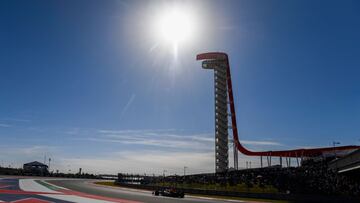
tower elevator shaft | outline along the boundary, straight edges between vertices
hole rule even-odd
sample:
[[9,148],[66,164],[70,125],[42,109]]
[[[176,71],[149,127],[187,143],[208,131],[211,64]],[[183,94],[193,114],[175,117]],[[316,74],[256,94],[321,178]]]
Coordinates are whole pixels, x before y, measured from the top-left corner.
[[203,69],[213,69],[214,71],[215,109],[215,172],[223,172],[227,170],[229,165],[228,150],[229,150],[228,145],[228,102],[227,79],[227,67],[226,61],[222,60],[210,60],[206,61],[203,61]]

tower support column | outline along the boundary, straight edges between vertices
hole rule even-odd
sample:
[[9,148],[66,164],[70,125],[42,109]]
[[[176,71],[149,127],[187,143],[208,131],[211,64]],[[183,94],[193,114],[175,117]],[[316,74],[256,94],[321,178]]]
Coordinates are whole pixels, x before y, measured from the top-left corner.
[[[209,60],[203,61],[202,66],[205,69],[210,69],[214,70],[214,84],[215,106],[215,169],[216,173],[228,171],[229,162],[229,158],[228,153],[229,153],[228,138],[228,103],[229,105],[228,98],[227,75],[228,65],[226,60],[222,59],[218,59],[216,60]],[[237,152],[236,154],[236,160],[237,158]],[[235,162],[235,156],[234,159]]]

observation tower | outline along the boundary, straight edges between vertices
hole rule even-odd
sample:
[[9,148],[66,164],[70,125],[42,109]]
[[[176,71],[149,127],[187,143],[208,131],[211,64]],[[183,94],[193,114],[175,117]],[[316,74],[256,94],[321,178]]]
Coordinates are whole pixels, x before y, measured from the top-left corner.
[[202,69],[210,69],[214,70],[214,76],[215,112],[215,164],[215,168],[216,172],[223,172],[227,170],[229,165],[228,160],[228,106],[227,75],[227,66],[226,61],[224,57],[220,57],[215,59],[206,60],[202,62]]

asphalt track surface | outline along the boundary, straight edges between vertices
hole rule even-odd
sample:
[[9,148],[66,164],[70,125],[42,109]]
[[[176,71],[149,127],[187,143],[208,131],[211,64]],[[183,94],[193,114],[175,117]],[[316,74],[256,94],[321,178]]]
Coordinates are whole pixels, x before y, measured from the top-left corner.
[[185,196],[185,198],[175,198],[159,196],[153,196],[150,191],[129,189],[127,188],[114,187],[106,186],[96,185],[86,180],[50,180],[49,183],[69,189],[80,192],[99,196],[129,200],[140,202],[153,203],[191,203],[189,202],[196,203],[218,203],[241,202],[245,202],[247,201],[228,200],[224,200],[211,198],[193,197]]
[[70,203],[74,202],[83,203],[136,203],[144,202],[149,203],[185,203],[189,202],[200,203],[218,203],[241,202],[248,202],[250,201],[231,200],[211,198],[203,197],[185,196],[185,198],[175,198],[152,195],[152,191],[140,190],[127,188],[106,186],[94,184],[93,182],[98,180],[76,179],[52,178],[30,177],[9,176],[1,177],[0,175],[0,203]]

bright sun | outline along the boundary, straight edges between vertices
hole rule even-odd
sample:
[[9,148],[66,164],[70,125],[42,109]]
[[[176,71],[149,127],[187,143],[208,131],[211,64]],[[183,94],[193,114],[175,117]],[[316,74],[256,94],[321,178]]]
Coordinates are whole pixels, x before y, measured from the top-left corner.
[[156,24],[155,23],[156,34],[158,39],[158,43],[165,45],[170,45],[173,49],[176,56],[179,45],[180,46],[191,41],[194,35],[195,27],[195,19],[191,12],[187,9],[180,7],[182,6],[176,6],[178,7],[173,7],[165,9],[161,12],[159,14],[155,20]]
[[184,42],[190,38],[192,33],[193,29],[192,23],[189,15],[183,11],[182,11],[174,9],[170,11],[169,11],[162,16],[159,23],[159,27],[161,35],[163,39],[171,43],[176,44]]

